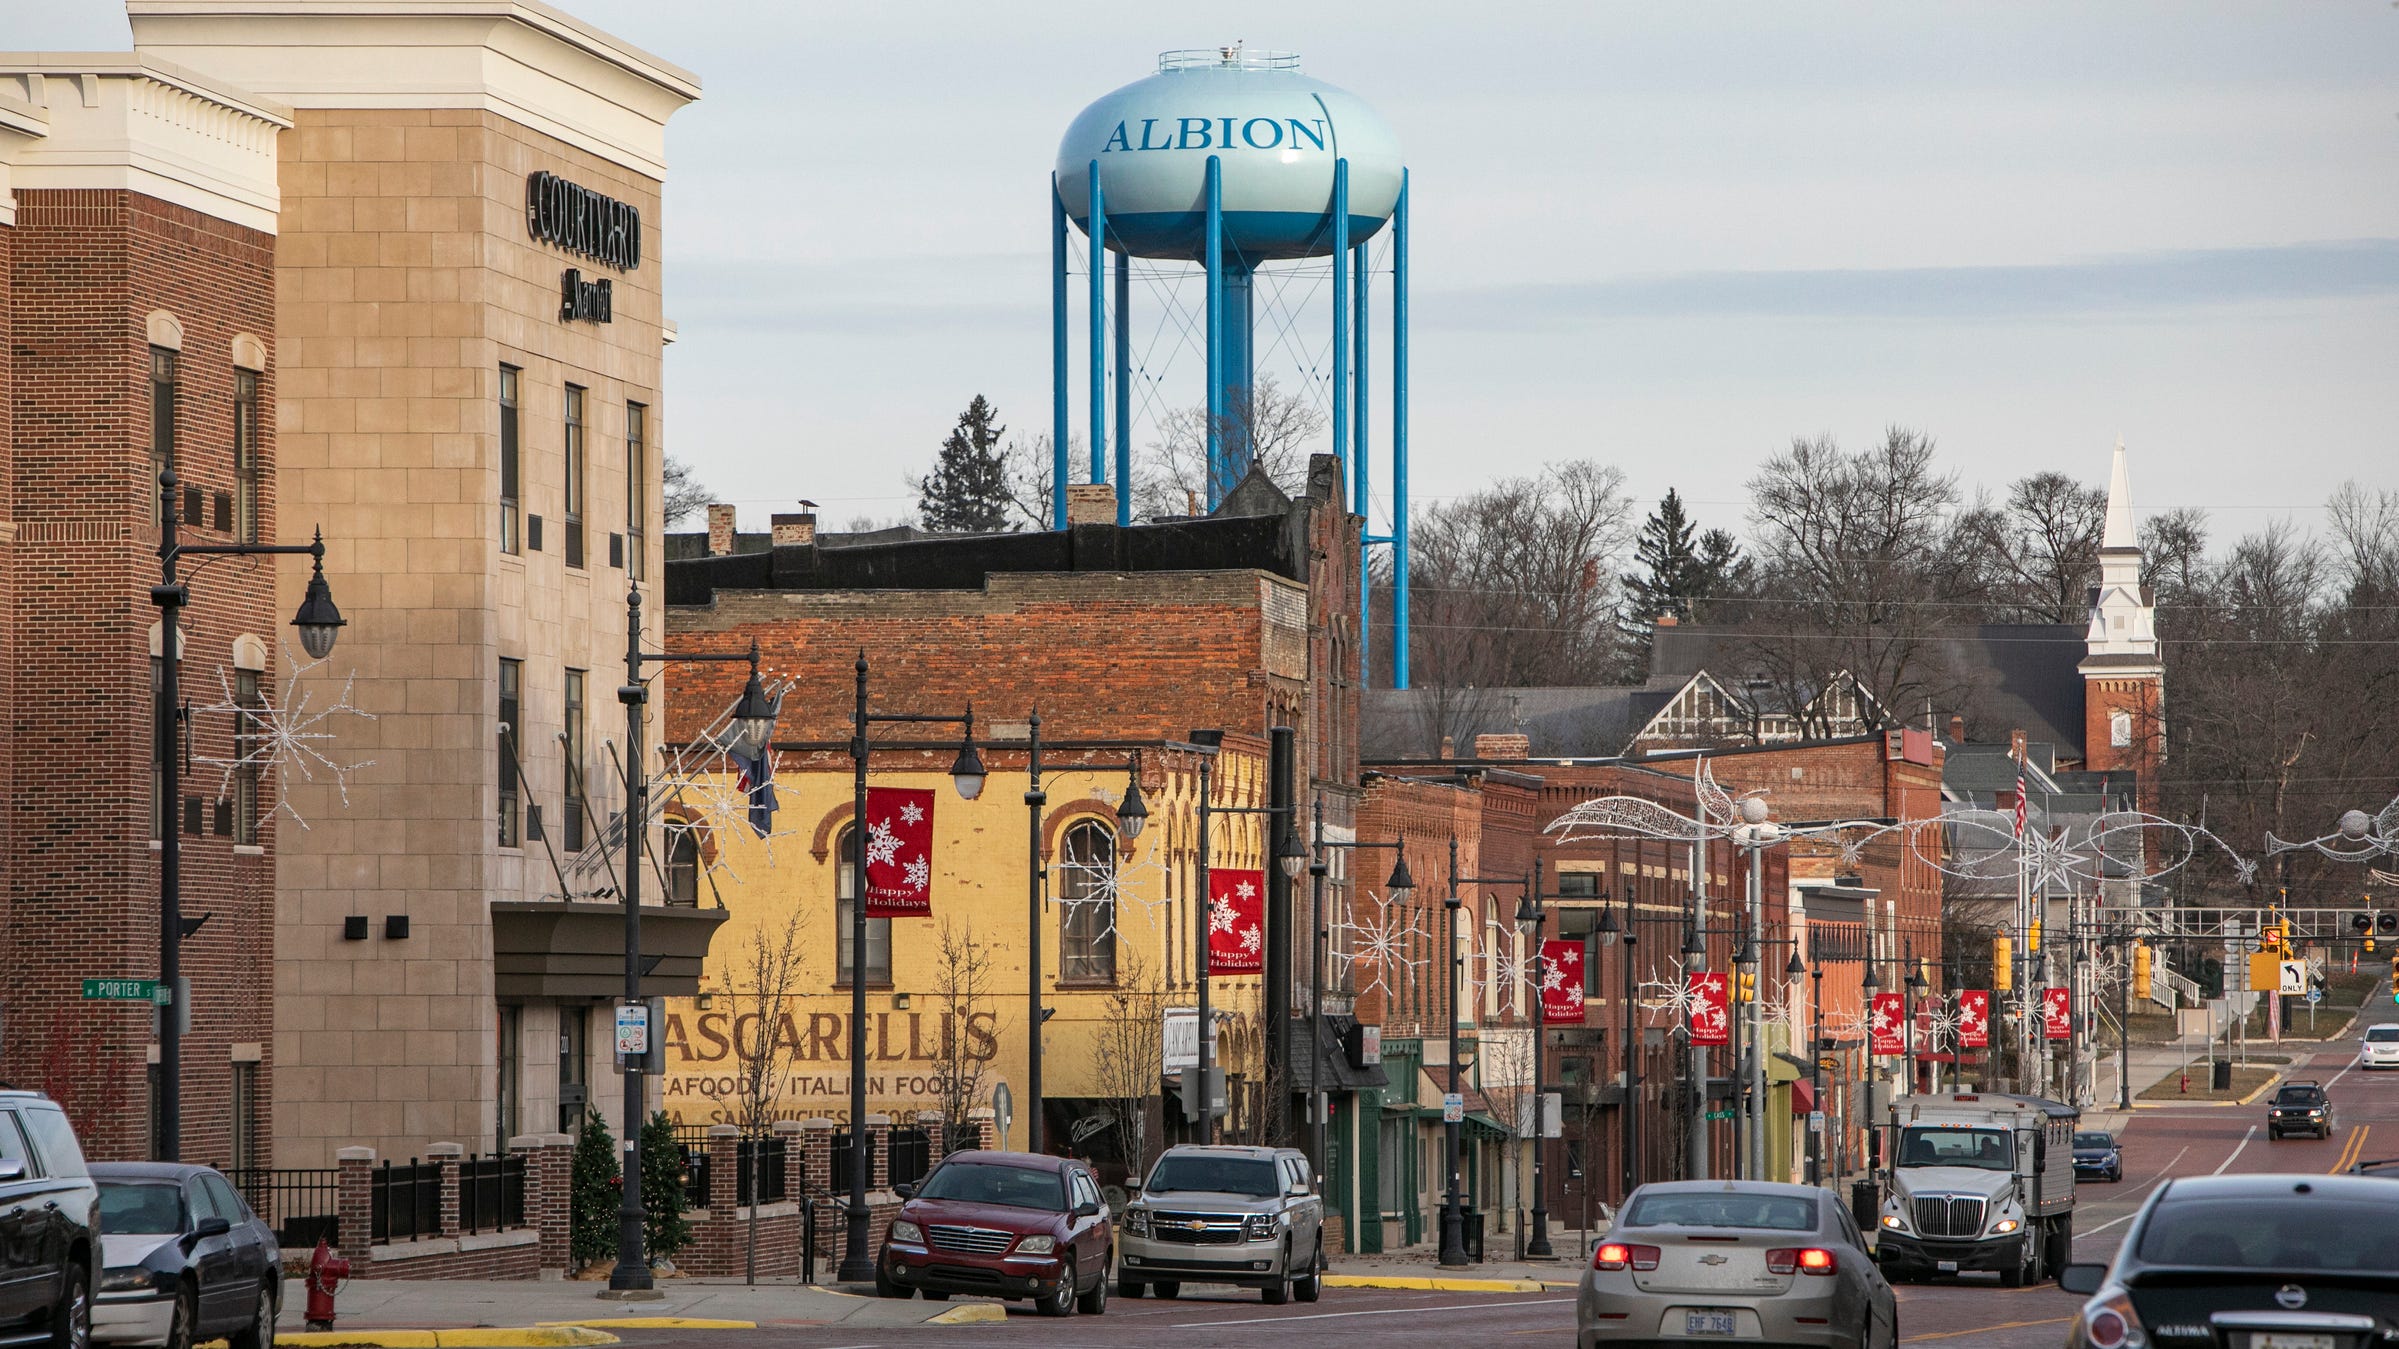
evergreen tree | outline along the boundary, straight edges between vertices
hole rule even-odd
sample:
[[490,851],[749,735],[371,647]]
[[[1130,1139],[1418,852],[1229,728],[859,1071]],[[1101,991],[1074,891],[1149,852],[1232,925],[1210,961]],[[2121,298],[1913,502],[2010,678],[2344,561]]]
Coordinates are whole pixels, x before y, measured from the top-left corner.
[[675,1136],[673,1121],[661,1111],[644,1126],[639,1139],[643,1207],[645,1211],[645,1249],[652,1260],[672,1257],[691,1242],[691,1224],[684,1215],[688,1205],[685,1152]]
[[985,533],[1011,531],[1013,507],[1006,455],[1001,443],[1007,429],[998,423],[996,409],[977,393],[943,443],[933,470],[912,482],[920,496],[919,513],[922,527],[933,532]]
[[570,1195],[570,1256],[579,1267],[614,1259],[618,1251],[621,1198],[619,1164],[614,1139],[597,1110],[586,1109],[572,1157]]
[[1702,563],[1696,527],[1688,518],[1678,492],[1672,488],[1645,521],[1636,539],[1635,561],[1642,570],[1622,576],[1632,619],[1647,622],[1669,615],[1686,620],[1690,617],[1690,604],[1701,581]]

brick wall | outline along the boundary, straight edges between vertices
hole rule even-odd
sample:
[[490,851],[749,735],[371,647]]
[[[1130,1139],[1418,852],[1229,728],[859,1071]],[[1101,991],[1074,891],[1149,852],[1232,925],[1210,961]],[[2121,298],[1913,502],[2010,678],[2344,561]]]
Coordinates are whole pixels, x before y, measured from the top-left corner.
[[[157,974],[158,865],[151,841],[150,587],[158,580],[150,455],[150,312],[167,310],[180,326],[175,468],[203,493],[203,527],[183,531],[187,542],[227,542],[213,527],[216,495],[233,489],[234,338],[255,336],[271,356],[260,376],[261,412],[274,407],[274,238],[133,192],[77,189],[19,191],[18,220],[8,247],[10,518],[16,534],[3,581],[17,716],[7,742],[6,965],[0,988],[6,1025],[41,1029],[8,1037],[0,1077],[53,1087],[65,1101],[95,1159],[150,1155],[145,1056],[152,1039],[149,1007],[81,1000],[81,978]],[[259,1111],[273,1091],[270,979],[274,960],[272,824],[261,829],[261,850],[237,855],[232,839],[213,832],[220,775],[196,764],[183,793],[201,804],[203,833],[183,838],[183,913],[209,922],[182,947],[195,1011],[184,1049],[182,1157],[220,1165],[233,1161],[232,1080],[235,1045],[256,1045]],[[259,635],[270,653],[265,685],[278,694],[283,624],[270,579],[281,567],[222,562],[190,584],[183,689],[195,708],[221,699],[234,637]],[[275,418],[260,416],[262,536],[274,537]],[[229,755],[231,717],[194,710],[193,753]],[[253,1131],[253,1165],[270,1161],[264,1123]],[[74,933],[74,958],[57,959],[56,937]]]

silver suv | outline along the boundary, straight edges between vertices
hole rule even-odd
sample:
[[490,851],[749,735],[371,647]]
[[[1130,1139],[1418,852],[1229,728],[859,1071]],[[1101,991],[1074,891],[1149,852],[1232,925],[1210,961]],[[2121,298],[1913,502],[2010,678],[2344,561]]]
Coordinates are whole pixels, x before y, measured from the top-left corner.
[[1153,1287],[1161,1297],[1177,1297],[1183,1282],[1226,1284],[1259,1289],[1266,1304],[1316,1301],[1321,1291],[1322,1209],[1305,1156],[1296,1150],[1261,1147],[1184,1145],[1170,1148],[1160,1157],[1124,1212],[1119,1228],[1119,1297],[1138,1298]]

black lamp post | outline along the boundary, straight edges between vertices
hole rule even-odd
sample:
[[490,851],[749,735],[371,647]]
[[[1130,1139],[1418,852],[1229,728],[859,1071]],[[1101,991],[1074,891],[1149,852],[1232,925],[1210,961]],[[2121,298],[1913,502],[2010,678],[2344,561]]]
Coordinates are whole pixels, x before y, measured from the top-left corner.
[[1634,959],[1638,938],[1632,922],[1632,889],[1628,883],[1623,890],[1625,917],[1620,926],[1614,909],[1602,909],[1597,930],[1603,948],[1615,946],[1621,937],[1624,947],[1620,968],[1621,977],[1622,1047],[1624,1083],[1620,1117],[1622,1188],[1620,1199],[1627,1198],[1638,1183],[1638,1099],[1635,1000],[1636,985]]
[[1762,1179],[1762,1110],[1758,1119],[1751,1119],[1752,1106],[1762,1098],[1762,1092],[1753,1093],[1751,1083],[1752,1058],[1760,1051],[1757,1029],[1751,1021],[1756,976],[1760,967],[1760,955],[1753,938],[1747,933],[1734,957],[1736,996],[1733,1003],[1734,1113],[1734,1172],[1737,1178]]
[[[1690,1053],[1683,1056],[1689,1065],[1686,1071],[1690,1079],[1685,1099],[1689,1103],[1687,1121],[1688,1142],[1687,1179],[1708,1179],[1712,1168],[1711,1141],[1705,1117],[1707,1097],[1706,1048],[1692,1043],[1689,1018],[1685,1017],[1680,1029]],[[1707,945],[1695,921],[1687,927],[1682,950],[1685,971],[1703,967],[1707,958]]]
[[[1197,892],[1200,901],[1194,906],[1198,1027],[1197,1070],[1193,1090],[1198,1098],[1198,1142],[1204,1145],[1214,1141],[1214,1112],[1210,1076],[1214,1069],[1211,982],[1212,965],[1209,938],[1211,826],[1215,815],[1260,815],[1268,817],[1273,863],[1286,879],[1296,879],[1307,867],[1309,856],[1299,841],[1292,818],[1295,806],[1219,807],[1212,802],[1213,763],[1217,749],[1205,746],[1200,768]],[[1273,728],[1277,734],[1289,734],[1281,728]]]
[[1917,1058],[1915,1008],[1918,1001],[1924,997],[1929,985],[1912,958],[1912,943],[1906,948],[1908,972],[1903,981],[1903,1044],[1906,1073],[1904,1094],[1914,1094],[1917,1089],[1919,1073]]
[[866,996],[868,933],[866,910],[867,840],[867,777],[871,751],[870,728],[876,724],[941,724],[962,726],[960,748],[949,771],[960,798],[975,801],[984,787],[986,773],[973,739],[973,711],[970,703],[962,715],[871,713],[868,705],[869,665],[863,648],[856,659],[853,734],[850,745],[853,768],[851,962],[849,1195],[845,1211],[845,1247],[837,1277],[843,1282],[866,1283],[875,1277],[875,1260],[870,1245],[866,1184],[870,1164],[866,1126]]
[[1809,975],[1811,983],[1810,1092],[1812,1100],[1808,1148],[1808,1183],[1812,1186],[1821,1184],[1822,1159],[1824,1136],[1823,1122],[1830,1116],[1825,1107],[1821,1070],[1824,1048],[1822,1030],[1822,989],[1823,967],[1821,960],[1811,969],[1807,968],[1795,949],[1786,973],[1794,977],[1803,972]]
[[320,529],[311,545],[229,544],[180,544],[177,535],[179,478],[170,468],[158,474],[161,582],[151,589],[151,601],[160,611],[160,675],[154,705],[154,751],[159,761],[160,933],[159,1075],[155,1148],[158,1161],[180,1160],[180,1079],[183,1006],[180,982],[180,946],[186,929],[180,910],[180,765],[175,732],[183,717],[179,688],[181,645],[178,614],[190,602],[186,578],[179,575],[179,563],[186,557],[309,555],[314,559],[313,573],[292,623],[312,661],[326,659],[345,623],[333,601],[323,571],[324,545]]
[[[1313,802],[1312,835],[1313,856],[1306,866],[1311,879],[1312,931],[1310,1011],[1312,1019],[1311,1044],[1315,1043],[1314,1025],[1321,1025],[1323,990],[1329,935],[1325,920],[1325,888],[1329,867],[1325,859],[1330,849],[1391,850],[1397,855],[1385,888],[1392,902],[1405,903],[1417,887],[1404,856],[1405,841],[1373,842],[1327,840],[1324,836],[1323,800],[1320,794]],[[1321,1053],[1311,1051],[1308,1086],[1310,1095],[1312,1163],[1320,1188],[1327,1154],[1327,1104],[1320,1086]]]
[[[1042,930],[1045,925],[1046,873],[1042,833],[1042,814],[1048,799],[1043,784],[1041,722],[1037,709],[1028,718],[1028,788],[1022,799],[1028,810],[1028,906],[1027,953],[1028,985],[1027,1150],[1039,1154],[1045,1147],[1043,1088],[1043,1033],[1047,1017],[1042,991]],[[1123,765],[1129,777],[1117,815],[1119,837],[1125,844],[1137,839],[1146,826],[1148,811],[1139,789],[1139,757],[1137,753]],[[1117,764],[1081,764],[1076,768],[1106,770]]]
[[1550,1258],[1554,1253],[1547,1234],[1544,1155],[1545,1101],[1542,1070],[1546,1029],[1542,995],[1547,973],[1543,944],[1546,916],[1540,882],[1541,862],[1536,856],[1532,884],[1525,890],[1515,914],[1516,925],[1531,940],[1533,959],[1531,1140],[1533,1197],[1526,1254],[1534,1258]]
[[654,1287],[644,1248],[645,1212],[641,1198],[640,1135],[645,1101],[643,1076],[648,1038],[658,1033],[649,1024],[641,992],[640,891],[648,809],[643,716],[647,693],[642,674],[644,664],[747,661],[750,675],[731,717],[732,746],[738,757],[752,757],[770,750],[780,703],[765,693],[758,672],[759,651],[754,639],[746,653],[665,654],[642,651],[641,595],[637,585],[627,595],[626,677],[617,694],[628,715],[628,793],[624,895],[624,999],[626,1007],[643,1006],[645,1053],[622,1055],[623,1114],[618,1257],[609,1279],[610,1292],[641,1292]]
[[[1865,1065],[1865,1127],[1871,1132],[1875,1126],[1875,1087],[1878,1071],[1875,1065],[1876,1056],[1873,1049],[1871,1029],[1869,1029],[1864,1057]],[[1873,950],[1870,943],[1861,980],[1862,1009],[1870,1027],[1874,1000],[1880,989],[1880,982]]]
[[[1464,1114],[1458,1031],[1463,963],[1456,938],[1462,898],[1458,892],[1463,885],[1525,885],[1524,878],[1487,878],[1464,876],[1458,870],[1458,842],[1454,835],[1449,839],[1449,888],[1444,900],[1448,948],[1448,1096],[1457,1099]],[[1445,1121],[1445,1142],[1448,1180],[1439,1263],[1445,1267],[1461,1267],[1470,1263],[1463,1247],[1464,1220],[1461,1159],[1463,1120]]]

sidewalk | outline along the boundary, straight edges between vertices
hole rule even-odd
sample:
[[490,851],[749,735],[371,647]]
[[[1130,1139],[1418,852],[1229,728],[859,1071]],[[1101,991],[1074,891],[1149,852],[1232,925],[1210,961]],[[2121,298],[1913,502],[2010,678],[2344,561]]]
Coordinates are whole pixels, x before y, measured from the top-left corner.
[[[1331,1259],[1326,1286],[1452,1291],[1528,1293],[1575,1287],[1581,1271],[1580,1234],[1571,1230],[1561,1232],[1553,1227],[1549,1235],[1556,1257],[1548,1261],[1502,1259],[1470,1264],[1454,1270],[1438,1265],[1438,1248],[1430,1244],[1377,1254],[1336,1255]],[[1513,1234],[1500,1234],[1509,1237],[1508,1249],[1513,1250]]]
[[[322,1343],[385,1344],[390,1349],[421,1340],[375,1339],[373,1332],[583,1326],[605,1331],[611,1328],[752,1329],[762,1325],[842,1325],[863,1328],[887,1328],[1003,1319],[999,1304],[962,1300],[943,1303],[864,1296],[786,1279],[744,1283],[672,1278],[658,1280],[659,1300],[631,1302],[602,1300],[603,1281],[364,1280],[345,1283],[338,1292],[336,1330]],[[277,1342],[307,1345],[321,1340],[303,1336],[306,1288],[297,1280],[286,1282]],[[440,1346],[524,1344],[525,1340],[492,1335],[443,1337]]]

